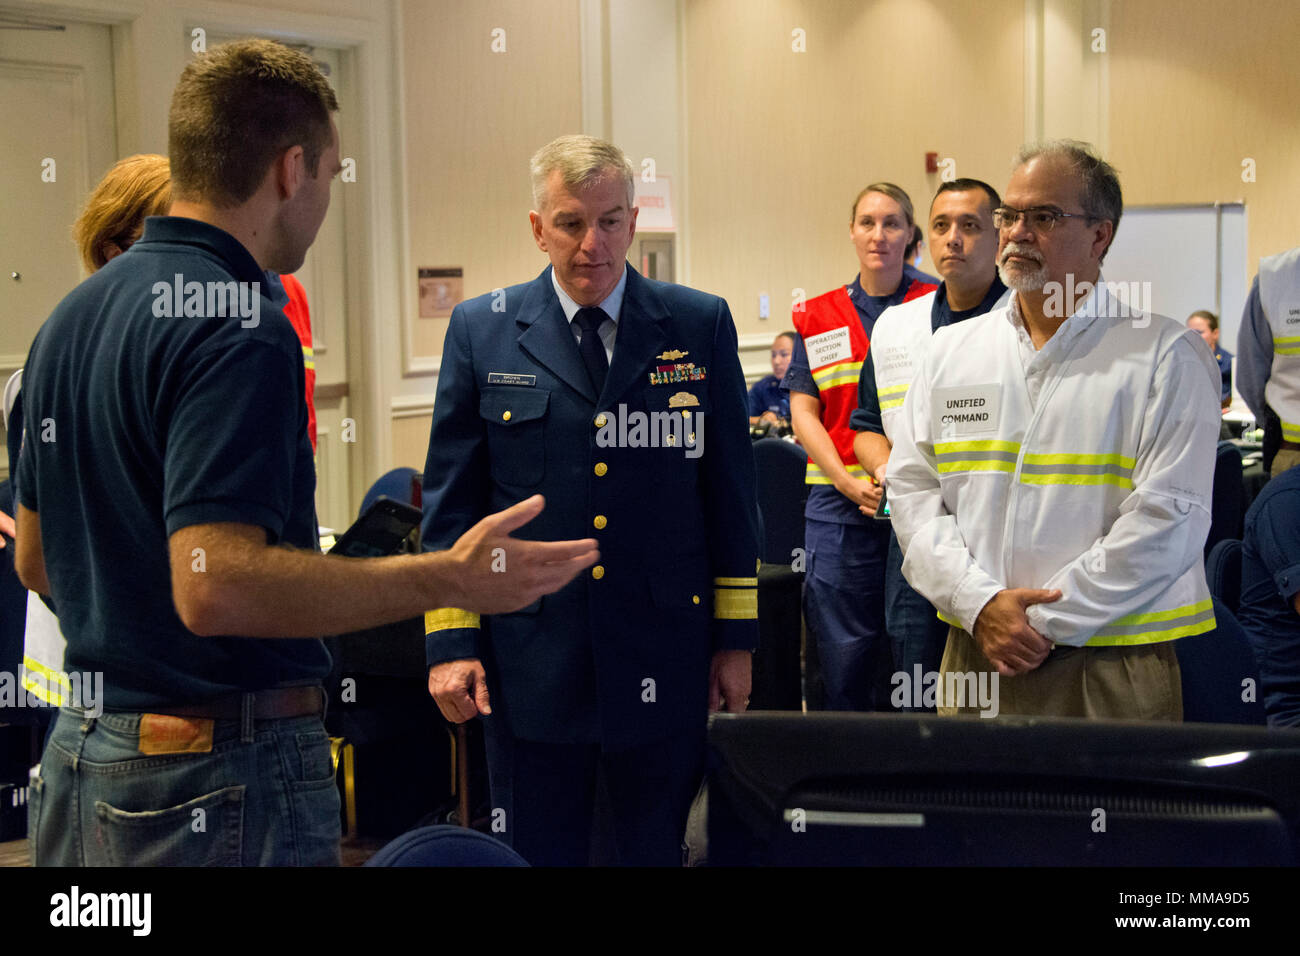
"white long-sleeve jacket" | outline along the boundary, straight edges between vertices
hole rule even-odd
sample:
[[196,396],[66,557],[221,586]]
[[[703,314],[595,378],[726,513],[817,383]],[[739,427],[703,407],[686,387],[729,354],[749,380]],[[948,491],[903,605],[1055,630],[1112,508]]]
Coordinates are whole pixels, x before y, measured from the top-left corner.
[[1013,295],[1009,305],[935,333],[906,399],[886,481],[895,529],[905,554],[904,575],[948,620],[969,632],[984,605],[1002,588],[1060,588],[1062,600],[1028,608],[1029,624],[1055,642],[1070,645],[1130,645],[1154,643],[1211,630],[1215,625],[1203,564],[1219,425],[1219,369],[1194,334],[1169,318],[1134,311],[1101,283],[1040,351],[1034,351]]

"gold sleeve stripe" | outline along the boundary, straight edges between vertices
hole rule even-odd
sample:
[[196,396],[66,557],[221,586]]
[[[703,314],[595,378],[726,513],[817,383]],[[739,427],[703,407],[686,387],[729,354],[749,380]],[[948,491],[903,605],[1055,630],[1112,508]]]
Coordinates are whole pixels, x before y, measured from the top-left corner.
[[757,587],[741,589],[719,588],[714,590],[714,618],[720,620],[757,620]]
[[426,635],[449,629],[471,628],[476,629],[480,628],[480,618],[478,614],[454,608],[445,608],[425,613],[425,631]]
[[739,587],[754,588],[758,586],[758,581],[757,577],[714,577],[713,581],[714,587]]

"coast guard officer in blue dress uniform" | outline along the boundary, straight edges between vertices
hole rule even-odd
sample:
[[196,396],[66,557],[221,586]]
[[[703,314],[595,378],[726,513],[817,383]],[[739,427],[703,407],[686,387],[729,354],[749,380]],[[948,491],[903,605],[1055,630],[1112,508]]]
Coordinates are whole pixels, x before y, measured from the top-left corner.
[[750,689],[752,651],[757,643],[757,536],[755,480],[735,328],[725,300],[692,289],[644,279],[624,261],[636,224],[632,167],[620,149],[587,136],[564,136],[533,156],[533,238],[552,263],[537,279],[464,302],[453,311],[444,347],[424,481],[424,546],[444,548],[483,515],[540,492],[547,507],[518,537],[596,537],[602,560],[565,588],[516,613],[485,618],[448,608],[426,615],[429,688],[445,717],[455,722],[484,717],[495,827],[533,864],[586,864],[597,770],[605,773],[620,863],[679,865],[686,814],[701,777],[707,712],[744,710]]

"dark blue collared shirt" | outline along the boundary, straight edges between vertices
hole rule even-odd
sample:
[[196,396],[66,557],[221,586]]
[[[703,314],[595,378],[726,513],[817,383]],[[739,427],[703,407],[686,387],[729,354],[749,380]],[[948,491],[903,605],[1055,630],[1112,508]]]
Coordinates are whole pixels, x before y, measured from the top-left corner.
[[[863,364],[858,387],[858,406],[851,418],[851,426],[857,431],[868,431],[884,435],[873,361],[869,357]],[[945,285],[941,283],[935,295],[931,309],[931,334],[943,327],[989,312],[1007,290],[1000,278],[995,275],[993,282],[982,301],[973,309],[954,312],[947,301]]]
[[[16,483],[21,504],[40,515],[45,563],[67,644],[65,670],[104,673],[104,705],[108,710],[145,711],[200,701],[227,693],[318,680],[329,671],[330,659],[321,641],[197,636],[184,627],[173,604],[169,539],[177,530],[196,524],[227,522],[261,526],[269,543],[316,550],[315,475],[308,433],[302,349],[290,322],[266,295],[265,276],[250,253],[230,234],[192,218],[150,217],[141,240],[69,293],[37,334],[23,377],[25,436]],[[250,310],[223,306],[230,283]],[[216,314],[214,291],[221,291],[224,316]],[[196,555],[190,570],[202,574],[202,556]]]

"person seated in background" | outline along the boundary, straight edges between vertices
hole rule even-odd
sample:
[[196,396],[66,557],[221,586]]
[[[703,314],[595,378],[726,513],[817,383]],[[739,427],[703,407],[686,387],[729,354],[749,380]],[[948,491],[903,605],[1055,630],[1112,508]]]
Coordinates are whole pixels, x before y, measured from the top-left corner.
[[752,386],[748,393],[749,422],[752,427],[765,421],[778,431],[788,429],[790,416],[789,397],[779,386],[790,363],[795,339],[795,332],[782,332],[774,340],[771,350],[771,360],[772,374],[761,379]]
[[1187,321],[1187,326],[1197,332],[1206,343],[1219,366],[1222,378],[1221,403],[1222,408],[1227,409],[1232,402],[1232,353],[1219,346],[1220,331],[1218,317],[1212,312],[1205,310],[1197,310],[1190,315]]
[[938,277],[921,271],[920,266],[923,258],[922,251],[924,244],[923,233],[919,225],[914,224],[911,240],[904,250],[904,276],[917,282],[938,285],[941,281]]
[[1238,617],[1251,642],[1260,669],[1262,701],[1270,727],[1300,726],[1300,469],[1292,468],[1267,482],[1247,513],[1243,532],[1241,596]]

